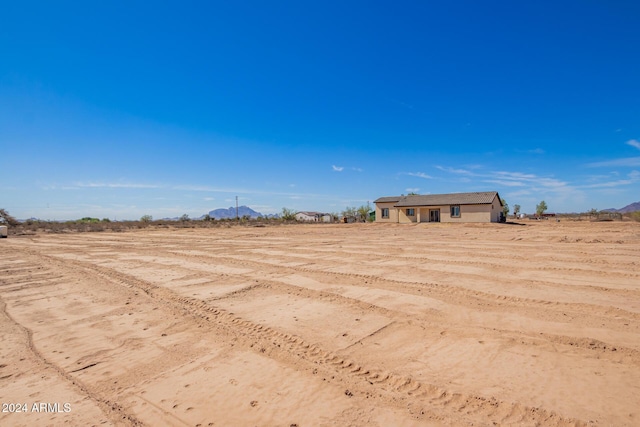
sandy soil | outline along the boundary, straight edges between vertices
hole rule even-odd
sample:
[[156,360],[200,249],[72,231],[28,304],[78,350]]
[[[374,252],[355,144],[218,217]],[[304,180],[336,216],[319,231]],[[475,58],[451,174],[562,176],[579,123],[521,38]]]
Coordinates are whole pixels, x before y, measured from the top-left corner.
[[0,420],[2,426],[64,425],[277,426],[597,425],[640,426],[640,223],[530,222],[522,225],[356,224],[166,230],[14,237],[0,241]]

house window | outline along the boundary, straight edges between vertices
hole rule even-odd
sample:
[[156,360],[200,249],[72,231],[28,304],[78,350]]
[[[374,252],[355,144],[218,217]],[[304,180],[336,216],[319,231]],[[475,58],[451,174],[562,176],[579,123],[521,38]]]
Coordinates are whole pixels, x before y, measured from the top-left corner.
[[387,208],[383,208],[382,211],[382,218],[389,218],[389,209]]
[[407,209],[406,210],[406,215],[409,216],[415,216],[415,209],[413,208],[409,208]]
[[459,218],[460,216],[460,205],[450,206],[450,216],[453,218]]

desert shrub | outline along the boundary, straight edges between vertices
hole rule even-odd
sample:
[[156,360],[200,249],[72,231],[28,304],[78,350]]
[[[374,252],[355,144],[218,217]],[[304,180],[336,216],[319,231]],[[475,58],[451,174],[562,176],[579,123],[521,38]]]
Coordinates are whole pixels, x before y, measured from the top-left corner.
[[106,229],[105,228],[104,224],[100,222],[95,222],[97,223],[91,223],[91,224],[87,226],[89,232],[102,232]]
[[538,204],[536,206],[536,213],[538,217],[541,217],[548,208],[548,207],[545,201],[543,200]]
[[285,221],[291,221],[296,219],[296,217],[295,216],[297,212],[295,210],[284,207],[283,206],[281,215],[281,219]]
[[6,223],[11,226],[16,226],[20,224],[19,222],[4,209],[0,209],[0,223]]
[[98,223],[101,221],[97,218],[88,217],[84,217],[78,220],[77,221],[77,222],[82,223]]
[[510,210],[510,208],[508,204],[505,199],[501,198],[501,201],[503,205],[503,213],[505,218],[507,217]]

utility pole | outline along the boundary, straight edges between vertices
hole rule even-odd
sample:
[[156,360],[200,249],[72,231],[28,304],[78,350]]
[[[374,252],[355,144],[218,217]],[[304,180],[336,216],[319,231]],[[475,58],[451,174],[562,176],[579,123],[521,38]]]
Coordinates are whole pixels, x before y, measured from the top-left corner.
[[238,201],[238,196],[234,197],[236,198],[236,219],[239,223],[239,218]]

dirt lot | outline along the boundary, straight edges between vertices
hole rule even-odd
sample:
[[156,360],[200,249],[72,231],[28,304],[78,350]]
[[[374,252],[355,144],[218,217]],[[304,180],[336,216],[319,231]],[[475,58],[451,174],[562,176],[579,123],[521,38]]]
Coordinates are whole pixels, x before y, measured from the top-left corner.
[[148,230],[122,233],[45,234],[0,240],[0,425],[303,426],[573,425],[640,426],[640,223],[528,222],[521,225],[499,224],[465,225],[431,224],[408,225],[358,224]]

